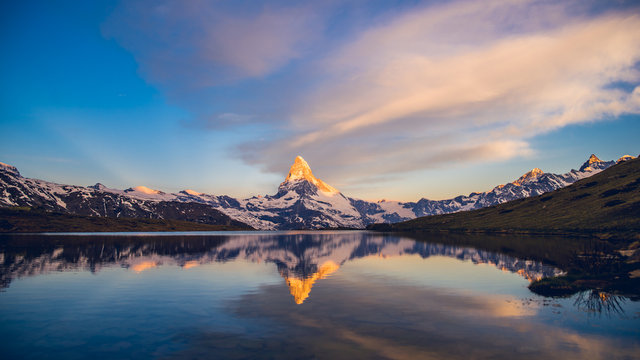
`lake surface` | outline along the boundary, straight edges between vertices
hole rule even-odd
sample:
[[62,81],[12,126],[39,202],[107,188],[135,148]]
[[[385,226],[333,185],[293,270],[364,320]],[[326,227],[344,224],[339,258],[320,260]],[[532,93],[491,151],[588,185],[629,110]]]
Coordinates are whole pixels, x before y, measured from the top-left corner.
[[[0,352],[2,358],[59,359],[112,359],[287,358],[352,359],[356,358],[421,359],[513,358],[522,359],[593,359],[638,358],[640,351],[640,303],[624,297],[590,291],[563,298],[547,298],[533,294],[527,287],[535,279],[562,274],[562,269],[522,256],[507,244],[517,244],[518,238],[474,239],[477,244],[494,244],[483,248],[471,246],[465,237],[408,238],[403,236],[351,231],[347,232],[251,232],[136,234],[10,235],[0,236]],[[536,243],[555,244],[564,239],[546,240]]]

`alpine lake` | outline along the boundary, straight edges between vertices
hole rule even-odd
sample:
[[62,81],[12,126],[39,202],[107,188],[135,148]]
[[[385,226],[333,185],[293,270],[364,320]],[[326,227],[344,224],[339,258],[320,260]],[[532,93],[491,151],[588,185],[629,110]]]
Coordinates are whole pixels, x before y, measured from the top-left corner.
[[631,359],[640,357],[640,297],[616,294],[593,289],[564,294],[535,294],[528,285],[544,278],[563,276],[585,248],[585,239],[504,235],[431,235],[389,234],[361,231],[303,231],[289,232],[101,233],[0,235],[0,353],[3,359],[428,359]]

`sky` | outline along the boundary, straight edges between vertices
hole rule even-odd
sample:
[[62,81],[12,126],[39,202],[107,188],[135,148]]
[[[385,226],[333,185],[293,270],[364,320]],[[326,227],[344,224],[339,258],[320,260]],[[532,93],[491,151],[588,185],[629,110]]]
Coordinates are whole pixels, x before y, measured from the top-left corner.
[[316,176],[352,197],[373,200],[385,198],[395,200],[442,199],[483,190],[514,180],[533,167],[560,174],[579,167],[593,152],[605,161],[640,152],[640,6],[636,1],[540,0],[434,1],[400,0],[304,1],[24,1],[0,2],[0,161],[16,166],[24,176],[77,185],[101,184],[120,189],[141,185],[171,193],[185,189],[241,197],[274,193],[298,154],[306,159]]

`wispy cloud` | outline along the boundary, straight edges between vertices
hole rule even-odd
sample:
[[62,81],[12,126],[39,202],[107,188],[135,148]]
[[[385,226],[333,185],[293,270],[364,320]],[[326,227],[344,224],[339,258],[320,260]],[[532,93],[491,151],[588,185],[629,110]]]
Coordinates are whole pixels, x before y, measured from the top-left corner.
[[[297,153],[305,156],[325,179],[349,184],[364,178],[386,178],[388,174],[421,170],[449,163],[472,163],[503,160],[534,153],[529,143],[532,137],[572,124],[610,119],[626,113],[640,113],[640,46],[640,16],[636,8],[629,12],[611,8],[607,2],[510,0],[458,1],[438,5],[418,6],[367,25],[342,26],[346,31],[338,38],[327,39],[327,30],[344,18],[344,7],[258,3],[199,2],[123,3],[105,25],[105,32],[134,53],[146,78],[174,96],[178,103],[199,116],[198,125],[211,129],[227,123],[263,122],[281,134],[277,137],[253,139],[238,146],[240,158],[267,171],[283,171]],[[632,85],[624,87],[610,85],[621,82]]]
[[177,87],[184,91],[224,84],[248,78],[265,76],[303,54],[310,38],[315,35],[320,24],[313,9],[307,6],[288,6],[267,2],[240,1],[236,2],[195,0],[191,1],[123,1],[103,26],[103,32],[107,37],[114,38],[126,48],[132,51],[141,66],[141,70],[148,79],[173,91]]
[[283,166],[276,161],[292,153],[311,154],[312,162],[344,176],[358,177],[387,172],[412,171],[438,166],[442,163],[497,161],[532,153],[527,140],[537,135],[571,124],[594,121],[623,114],[640,112],[640,89],[629,92],[607,86],[612,82],[622,80],[638,84],[640,77],[636,65],[640,59],[640,21],[638,13],[572,14],[577,5],[568,1],[561,4],[535,1],[495,1],[491,2],[457,2],[450,5],[423,8],[398,17],[384,25],[368,29],[324,59],[321,65],[326,80],[292,113],[291,126],[296,135],[262,145],[268,150],[246,152],[250,161],[265,164],[270,171]]

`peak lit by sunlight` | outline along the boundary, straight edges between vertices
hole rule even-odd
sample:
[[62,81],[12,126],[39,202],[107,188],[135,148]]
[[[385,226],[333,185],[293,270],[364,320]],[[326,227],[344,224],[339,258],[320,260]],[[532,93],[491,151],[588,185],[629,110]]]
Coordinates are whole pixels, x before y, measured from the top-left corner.
[[305,180],[313,184],[320,190],[326,193],[333,194],[339,193],[339,191],[321,180],[316,178],[313,174],[308,163],[300,156],[297,156],[294,161],[294,164],[292,165],[284,183],[297,181],[301,180]]
[[151,195],[155,194],[159,194],[160,192],[159,190],[155,190],[147,187],[145,186],[137,186],[132,188],[133,190],[147,194]]

